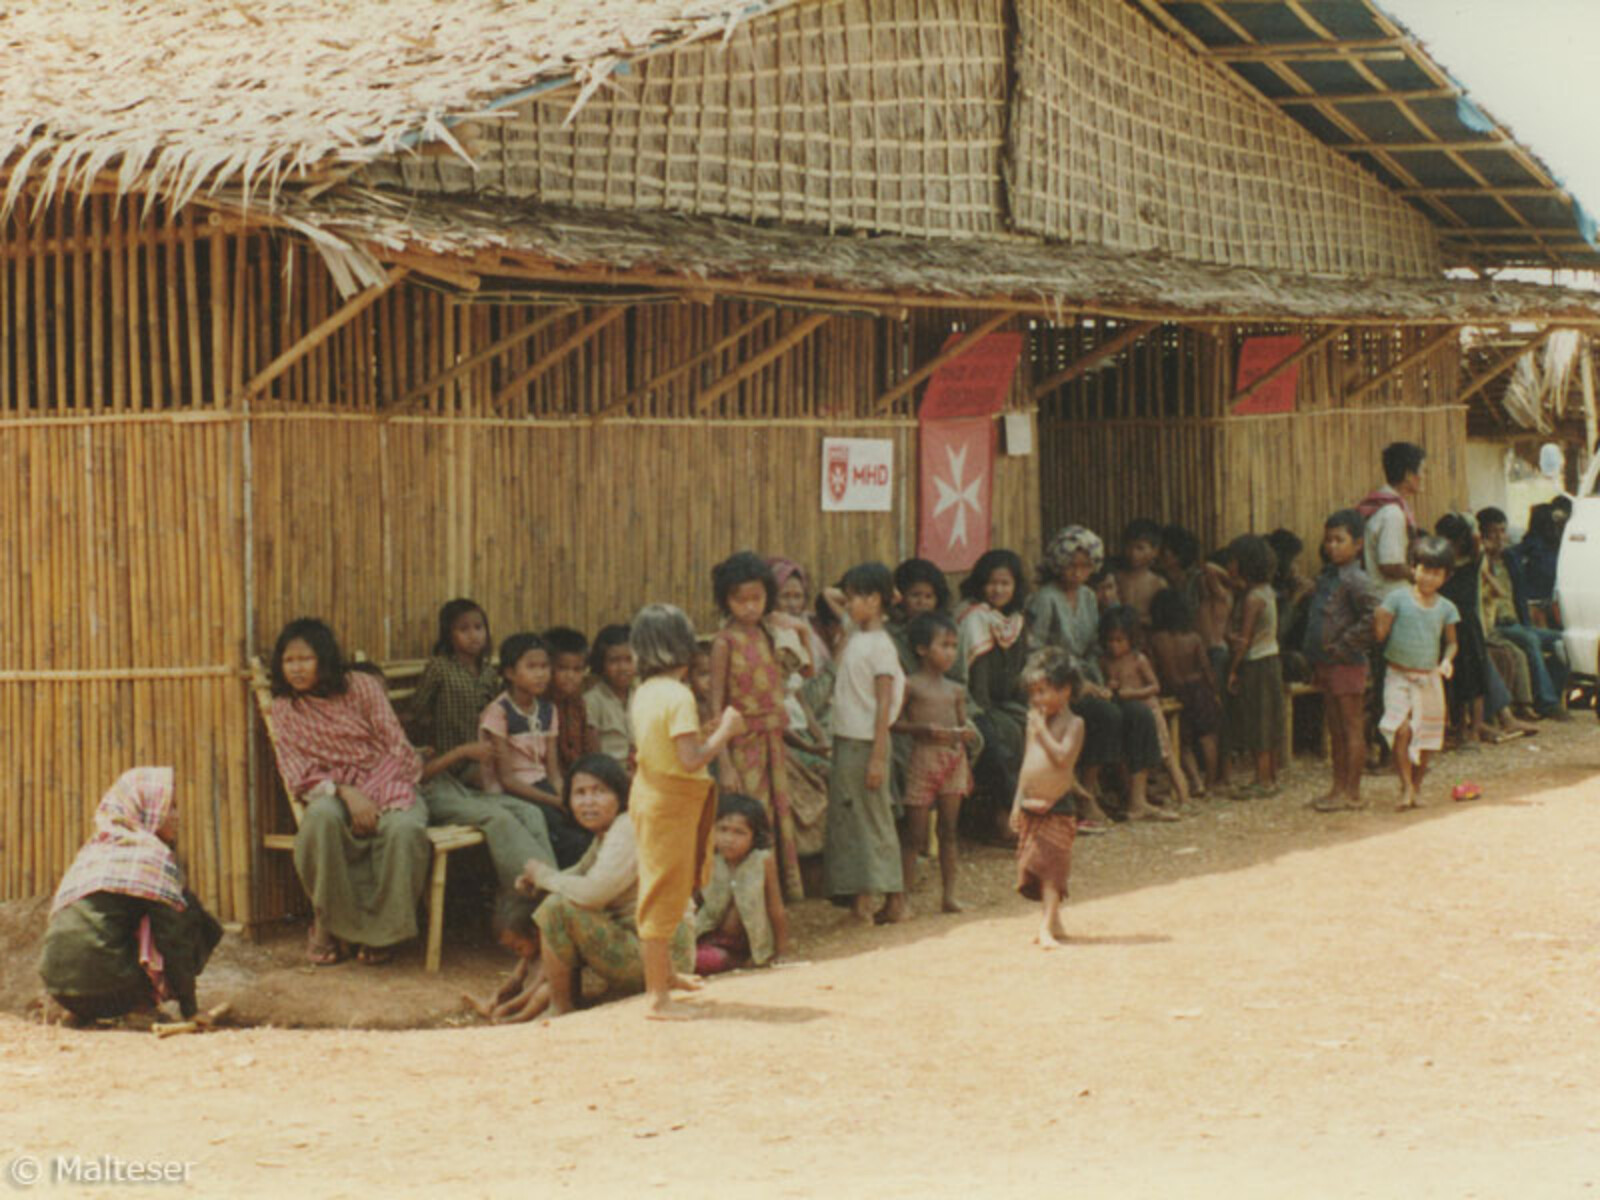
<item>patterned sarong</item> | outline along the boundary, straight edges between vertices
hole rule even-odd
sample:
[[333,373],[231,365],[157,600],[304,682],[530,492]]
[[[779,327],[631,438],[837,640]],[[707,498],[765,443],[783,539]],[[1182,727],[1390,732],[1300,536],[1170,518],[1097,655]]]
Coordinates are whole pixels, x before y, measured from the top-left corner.
[[1415,671],[1402,668],[1391,662],[1387,667],[1383,691],[1384,712],[1378,728],[1392,748],[1396,732],[1409,721],[1412,733],[1409,755],[1414,764],[1420,764],[1422,752],[1441,750],[1447,714],[1442,679],[1437,671]]
[[1029,900],[1041,899],[1043,885],[1048,883],[1056,887],[1064,898],[1066,894],[1071,862],[1071,852],[1076,833],[1076,818],[1071,814],[1033,813],[1023,808],[1018,846],[1018,892]]

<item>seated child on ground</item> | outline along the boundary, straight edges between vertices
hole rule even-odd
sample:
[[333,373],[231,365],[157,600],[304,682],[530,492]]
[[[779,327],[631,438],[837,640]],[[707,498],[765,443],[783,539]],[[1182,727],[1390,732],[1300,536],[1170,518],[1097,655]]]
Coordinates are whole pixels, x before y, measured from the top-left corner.
[[1401,788],[1398,809],[1418,807],[1420,787],[1427,769],[1430,754],[1442,748],[1446,713],[1443,681],[1451,676],[1457,649],[1458,609],[1439,592],[1455,562],[1455,549],[1443,538],[1432,536],[1421,538],[1414,549],[1415,582],[1387,593],[1374,617],[1374,639],[1383,646],[1387,666],[1384,682],[1384,713],[1378,729],[1390,743]]
[[551,680],[549,695],[555,709],[557,730],[556,757],[563,777],[569,773],[578,759],[599,749],[599,736],[588,721],[584,687],[589,646],[586,636],[578,630],[566,627],[553,627],[542,635],[551,659]]
[[1165,716],[1160,707],[1160,683],[1148,658],[1132,646],[1139,620],[1131,606],[1124,605],[1107,611],[1100,618],[1100,637],[1105,653],[1101,663],[1103,675],[1113,695],[1120,700],[1141,702],[1150,708],[1154,716],[1164,765],[1172,782],[1178,807],[1184,805],[1189,799],[1187,784],[1180,765],[1176,748],[1172,746]]
[[497,942],[517,955],[518,963],[506,980],[489,998],[481,1000],[463,991],[462,998],[480,1017],[493,1023],[522,1023],[535,1019],[546,1007],[548,990],[540,987],[543,977],[539,963],[539,942],[532,921],[533,903],[513,891],[499,897],[493,914],[492,927]]
[[1018,893],[1043,903],[1041,922],[1035,941],[1045,950],[1063,946],[1066,936],[1060,917],[1060,906],[1067,892],[1072,846],[1076,834],[1075,765],[1083,744],[1084,724],[1069,706],[1079,678],[1064,650],[1051,646],[1032,655],[1022,677],[1031,704],[1026,729],[1024,756],[1010,818],[1017,836]]
[[1150,656],[1163,692],[1183,704],[1180,723],[1184,743],[1182,756],[1194,796],[1203,795],[1207,785],[1215,782],[1218,759],[1218,739],[1222,717],[1217,685],[1204,641],[1193,627],[1192,610],[1183,595],[1174,588],[1158,593],[1152,603],[1152,631],[1150,635]]
[[494,750],[481,766],[483,791],[489,794],[509,794],[541,806],[558,866],[565,868],[580,859],[592,838],[570,818],[560,798],[562,776],[556,748],[559,729],[554,705],[548,697],[552,672],[549,651],[536,633],[515,633],[502,641],[499,654],[505,690],[484,709],[479,720],[480,735]]
[[788,922],[772,846],[770,825],[764,807],[751,797],[729,792],[720,798],[713,834],[714,856],[710,883],[705,887],[695,918],[696,975],[709,975],[747,966],[769,966],[788,951]]
[[588,721],[598,738],[600,751],[625,764],[631,773],[634,762],[634,738],[629,711],[635,672],[635,657],[631,647],[629,625],[614,624],[603,627],[595,638],[590,654],[590,669],[593,679],[584,696]]
[[942,612],[927,611],[912,620],[906,635],[918,662],[918,670],[907,678],[905,703],[892,731],[911,737],[912,745],[902,802],[905,814],[901,837],[903,873],[908,885],[914,879],[917,856],[927,851],[930,812],[937,808],[939,851],[943,912],[965,911],[954,895],[957,871],[957,826],[962,799],[971,791],[972,779],[967,761],[966,689],[946,675],[958,655],[958,632],[955,623]]

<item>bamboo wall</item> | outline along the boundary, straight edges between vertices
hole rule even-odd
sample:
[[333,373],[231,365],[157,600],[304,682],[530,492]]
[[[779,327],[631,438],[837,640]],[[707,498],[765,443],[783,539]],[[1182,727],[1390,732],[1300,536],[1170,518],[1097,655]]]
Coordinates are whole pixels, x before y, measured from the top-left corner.
[[739,24],[727,40],[708,41],[644,59],[610,81],[574,115],[571,89],[527,100],[508,112],[457,129],[472,163],[452,153],[398,156],[368,169],[368,179],[409,189],[532,197],[548,203],[701,213],[937,236],[991,232],[1003,224],[1000,161],[1006,120],[1006,12],[1003,0],[821,0]]
[[[427,288],[399,285],[249,401],[243,383],[341,305],[318,257],[297,244],[203,220],[139,220],[139,208],[94,197],[83,210],[48,208],[39,227],[12,222],[0,243],[0,624],[0,900],[50,891],[88,832],[98,796],[129,765],[174,764],[184,822],[181,847],[195,891],[225,920],[256,921],[294,907],[300,898],[287,855],[262,853],[258,835],[289,826],[262,743],[253,739],[242,668],[291,616],[324,616],[347,644],[379,658],[421,656],[431,642],[438,604],[459,593],[480,599],[499,633],[562,622],[592,631],[653,599],[673,599],[710,624],[710,565],[738,547],[790,554],[827,577],[866,557],[895,561],[914,552],[915,427],[910,397],[880,407],[878,397],[974,318],[961,312],[904,321],[770,309],[733,302],[574,308],[464,304]],[[898,508],[890,514],[821,514],[821,438],[828,432],[895,439]],[[1025,546],[1038,544],[1037,457],[1000,460],[995,491],[997,537]],[[418,387],[515,333],[524,340],[438,388]]]
[[[1307,543],[1301,570],[1314,569],[1323,522],[1331,511],[1351,505],[1382,481],[1381,448],[1394,441],[1415,441],[1429,453],[1417,515],[1429,526],[1442,513],[1467,506],[1465,406],[1456,404],[1460,352],[1448,341],[1364,395],[1349,399],[1363,384],[1425,348],[1440,336],[1433,330],[1350,330],[1301,362],[1294,413],[1231,416],[1238,348],[1244,337],[1302,331],[1279,328],[1217,326],[1207,330],[1166,326],[1154,331],[1103,369],[1073,382],[1041,402],[1041,490],[1046,532],[1071,522],[1088,524],[1114,545],[1124,524],[1138,516],[1195,529],[1208,551],[1244,532],[1264,533],[1287,526]],[[1115,334],[1117,327],[1081,327],[1035,335],[1043,351],[1072,357]],[[1303,331],[1308,343],[1321,331]]]

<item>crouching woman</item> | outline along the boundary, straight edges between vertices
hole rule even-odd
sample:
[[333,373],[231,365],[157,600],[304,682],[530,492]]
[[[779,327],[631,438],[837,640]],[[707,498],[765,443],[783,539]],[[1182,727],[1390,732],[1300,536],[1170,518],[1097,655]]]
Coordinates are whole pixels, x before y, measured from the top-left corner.
[[[539,934],[541,986],[545,989],[529,1016],[547,1005],[551,1016],[568,1014],[582,999],[577,989],[580,969],[587,966],[605,982],[610,993],[623,994],[640,990],[645,984],[638,923],[639,865],[634,829],[627,810],[630,782],[624,766],[606,754],[591,754],[578,759],[567,782],[569,807],[575,820],[595,837],[582,860],[564,872],[538,861],[530,861],[518,885],[519,891],[548,893],[533,917]],[[670,941],[670,955],[674,969],[686,975],[693,969],[694,947],[693,927],[685,919]]]
[[124,773],[101,800],[95,815],[95,831],[64,875],[53,902],[40,967],[47,994],[80,1020],[115,1018],[175,998],[185,1018],[196,1014],[195,983],[223,933],[217,922],[183,886],[183,875],[174,853],[179,825],[171,767],[138,767]]

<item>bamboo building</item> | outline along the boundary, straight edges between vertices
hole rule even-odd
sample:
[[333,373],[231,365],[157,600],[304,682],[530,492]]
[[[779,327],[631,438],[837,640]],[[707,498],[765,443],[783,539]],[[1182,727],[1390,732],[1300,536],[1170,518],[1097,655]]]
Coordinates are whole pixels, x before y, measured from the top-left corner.
[[[244,668],[289,617],[315,613],[373,659],[421,657],[442,600],[466,593],[485,605],[498,633],[565,622],[592,631],[659,597],[711,621],[710,564],[738,546],[791,555],[816,571],[915,551],[916,402],[939,363],[993,330],[1026,335],[1007,409],[1033,422],[1034,453],[996,456],[993,541],[1033,558],[1046,531],[1073,519],[1112,534],[1131,516],[1184,521],[1208,540],[1287,524],[1305,536],[1378,480],[1380,446],[1405,437],[1429,448],[1425,518],[1465,499],[1466,406],[1549,330],[1600,327],[1600,296],[1492,279],[1503,265],[1594,266],[1593,223],[1542,165],[1369,0],[548,0],[413,0],[382,7],[351,0],[181,0],[156,6],[68,0],[1,13],[0,160],[4,165],[0,281],[0,900],[49,892],[81,841],[104,786],[140,761],[176,766],[192,886],[223,919],[252,925],[301,902],[289,861],[260,845],[289,818],[248,705]],[[890,513],[821,513],[816,499],[826,433],[893,439],[897,502]],[[1237,360],[1246,339],[1298,335],[1293,411],[1240,416]],[[1470,325],[1510,339],[1465,374],[1459,332]]]

